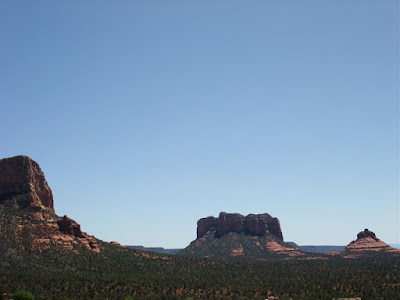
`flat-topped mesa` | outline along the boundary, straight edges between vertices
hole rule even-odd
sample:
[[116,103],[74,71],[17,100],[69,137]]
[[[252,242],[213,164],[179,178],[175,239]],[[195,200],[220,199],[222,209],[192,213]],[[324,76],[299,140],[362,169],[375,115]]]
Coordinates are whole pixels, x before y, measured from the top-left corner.
[[35,208],[40,210],[45,209],[53,213],[55,213],[54,209],[52,192],[46,181],[43,173],[38,164],[30,158],[26,156],[15,156],[15,157],[0,159],[0,203],[6,206],[29,207]]
[[197,223],[197,239],[201,238],[205,234],[209,231],[215,231],[215,237],[219,238],[230,232],[243,233],[252,236],[263,236],[268,233],[272,234],[283,241],[283,237],[278,218],[274,218],[267,213],[255,215],[256,214],[250,214],[246,216],[236,213],[229,213],[221,212],[218,218],[210,217],[200,219]]

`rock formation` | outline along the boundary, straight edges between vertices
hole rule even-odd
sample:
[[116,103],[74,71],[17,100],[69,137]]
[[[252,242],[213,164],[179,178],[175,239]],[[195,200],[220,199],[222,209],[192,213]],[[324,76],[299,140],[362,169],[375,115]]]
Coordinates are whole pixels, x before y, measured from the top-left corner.
[[[13,223],[17,225],[18,230],[16,231],[10,228],[11,233],[1,231],[6,229],[0,227],[0,234],[12,234],[9,236],[17,241],[21,241],[23,236],[30,236],[32,241],[29,249],[25,250],[41,251],[45,250],[53,245],[61,246],[62,248],[71,250],[78,253],[78,248],[84,248],[96,252],[101,252],[96,239],[82,231],[78,223],[66,216],[61,218],[55,214],[52,192],[48,184],[42,171],[37,163],[27,156],[16,156],[10,158],[0,159],[0,204],[3,208],[0,212],[0,221],[4,219],[13,219]],[[25,208],[20,210],[11,210],[8,208]]]
[[357,234],[357,240],[353,241],[348,245],[346,247],[343,253],[346,255],[350,253],[355,254],[359,254],[366,251],[385,252],[396,252],[400,253],[400,249],[396,249],[391,247],[387,244],[376,237],[375,233],[366,229]]
[[57,222],[61,232],[72,235],[76,237],[83,237],[83,234],[80,228],[80,225],[75,221],[71,219],[67,216],[65,215],[62,219]]
[[374,232],[370,231],[367,229],[365,229],[365,230],[358,233],[357,236],[357,241],[361,240],[362,239],[370,237],[371,238],[377,241],[379,240],[376,236]]
[[184,249],[180,251],[178,255],[195,256],[200,257],[220,259],[243,259],[262,260],[291,259],[299,257],[303,259],[307,259],[307,255],[291,245],[284,243],[279,221],[278,219],[271,217],[268,213],[258,215],[250,214],[246,216],[236,213],[229,213],[221,212],[218,218],[210,217],[200,219],[197,224],[197,239]]
[[53,198],[52,192],[46,181],[43,173],[38,164],[27,156],[16,156],[10,158],[0,159],[0,203],[6,206],[31,207],[39,210],[44,209],[54,213]]
[[268,213],[258,215],[250,214],[245,217],[243,215],[236,213],[229,213],[221,212],[218,218],[210,217],[200,219],[197,223],[197,239],[201,238],[207,232],[215,230],[215,237],[219,238],[230,232],[242,233],[252,236],[263,236],[268,233],[272,234],[283,241],[283,237],[278,218],[271,217]]
[[118,242],[114,241],[110,241],[110,244],[118,246],[124,248],[128,248],[126,246],[122,245]]

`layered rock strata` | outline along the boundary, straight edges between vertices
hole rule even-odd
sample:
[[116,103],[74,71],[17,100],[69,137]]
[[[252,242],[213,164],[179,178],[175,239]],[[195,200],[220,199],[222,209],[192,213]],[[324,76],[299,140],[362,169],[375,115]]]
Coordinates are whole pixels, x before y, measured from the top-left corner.
[[396,249],[391,247],[387,244],[376,237],[375,233],[366,229],[357,234],[357,240],[353,241],[347,245],[344,251],[345,254],[353,253],[357,253],[359,254],[366,251],[385,252],[393,252],[400,253],[400,249]]

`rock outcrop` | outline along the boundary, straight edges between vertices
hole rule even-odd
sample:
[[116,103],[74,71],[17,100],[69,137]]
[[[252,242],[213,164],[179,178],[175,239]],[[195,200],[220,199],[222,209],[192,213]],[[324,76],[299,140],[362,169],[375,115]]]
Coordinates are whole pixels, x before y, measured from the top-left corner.
[[377,241],[379,240],[376,236],[374,232],[370,231],[367,229],[365,229],[365,230],[358,233],[357,236],[357,241],[358,241],[362,239],[368,238],[369,237]]
[[[17,226],[18,230],[10,229],[13,233],[10,237],[15,240],[20,242],[26,250],[43,251],[53,246],[65,248],[78,253],[78,248],[84,248],[96,252],[101,252],[96,238],[81,231],[80,225],[75,221],[66,216],[61,218],[55,214],[52,192],[39,165],[29,157],[25,156],[17,156],[9,158],[0,159],[0,204],[3,208],[0,212],[0,221],[7,219]],[[30,245],[28,248],[29,243],[21,243],[25,236],[30,236]],[[7,232],[1,232],[4,228],[0,226],[0,234],[4,234]],[[26,208],[16,210],[11,208]]]
[[350,244],[346,246],[344,251],[344,255],[353,254],[358,255],[364,252],[368,251],[368,252],[372,251],[379,252],[393,252],[400,253],[400,249],[396,249],[391,247],[387,244],[376,237],[375,233],[366,229],[357,234],[357,240],[351,242]]
[[215,237],[219,238],[231,232],[242,233],[252,236],[263,236],[269,232],[278,238],[284,240],[280,226],[279,220],[270,216],[269,214],[250,214],[245,217],[243,215],[236,213],[229,213],[221,212],[218,218],[210,217],[200,219],[197,223],[197,240],[210,231],[215,231]]
[[53,198],[52,192],[46,181],[43,173],[38,164],[27,156],[17,156],[9,158],[0,159],[0,203],[6,206],[29,207],[40,210],[44,209],[54,213]]
[[126,246],[122,245],[118,242],[114,241],[110,241],[110,244],[118,246],[124,248],[128,248]]
[[84,236],[80,228],[80,225],[75,221],[71,219],[67,216],[65,215],[62,219],[57,222],[61,232],[72,235],[76,237],[82,237]]

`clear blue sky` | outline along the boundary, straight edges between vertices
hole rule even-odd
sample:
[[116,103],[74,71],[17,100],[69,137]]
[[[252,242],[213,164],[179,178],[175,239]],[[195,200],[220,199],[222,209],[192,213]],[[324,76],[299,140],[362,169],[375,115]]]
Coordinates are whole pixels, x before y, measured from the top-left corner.
[[56,213],[76,219],[85,231],[107,241],[115,240],[124,244],[172,247],[186,247],[196,236],[196,223],[199,218],[217,214],[221,211],[243,213],[268,213],[280,219],[285,239],[300,244],[348,244],[364,227],[373,230],[385,242],[399,242],[399,2],[390,0],[276,1],[4,1],[0,2],[0,58],[1,76],[0,99],[0,157],[26,154],[40,164],[54,193]]

